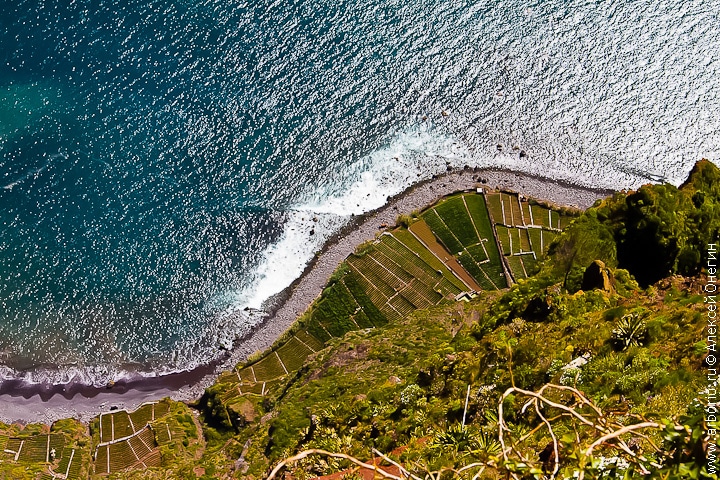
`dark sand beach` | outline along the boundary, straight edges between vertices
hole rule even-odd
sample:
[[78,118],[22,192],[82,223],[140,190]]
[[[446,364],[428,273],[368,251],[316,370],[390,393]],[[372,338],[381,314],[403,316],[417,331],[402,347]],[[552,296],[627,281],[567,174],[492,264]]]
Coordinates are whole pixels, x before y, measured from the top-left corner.
[[42,422],[49,423],[57,419],[72,417],[86,421],[111,407],[132,409],[145,402],[169,396],[175,400],[190,401],[197,399],[221,371],[230,369],[254,353],[269,348],[293,323],[321,292],[328,279],[340,263],[362,243],[372,239],[382,231],[381,225],[394,225],[398,215],[418,210],[453,192],[475,188],[481,185],[487,188],[509,190],[558,205],[585,209],[612,191],[593,189],[505,170],[489,169],[478,170],[466,169],[456,171],[416,184],[401,194],[389,199],[388,203],[379,209],[357,217],[326,242],[321,252],[307,267],[302,275],[282,293],[266,303],[267,318],[247,336],[224,358],[195,370],[157,377],[141,377],[119,381],[110,388],[97,388],[80,384],[56,385],[30,385],[15,381],[4,381],[0,387],[0,421]]

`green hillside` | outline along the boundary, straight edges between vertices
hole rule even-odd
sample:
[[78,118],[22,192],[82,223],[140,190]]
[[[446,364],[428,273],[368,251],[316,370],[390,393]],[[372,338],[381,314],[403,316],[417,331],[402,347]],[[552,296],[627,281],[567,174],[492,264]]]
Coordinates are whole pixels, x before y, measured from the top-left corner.
[[[399,218],[399,225],[363,246],[338,267],[322,294],[274,346],[220,377],[193,407],[167,400],[132,411],[106,412],[86,427],[69,420],[46,426],[0,426],[0,478],[267,478],[277,465],[276,478],[307,479],[336,474],[333,478],[539,479],[544,478],[718,478],[707,469],[715,440],[705,414],[708,403],[708,352],[714,348],[714,335],[707,329],[712,298],[704,291],[713,279],[720,223],[720,172],[711,162],[698,162],[684,186],[650,185],[605,199],[580,215],[505,192],[464,192],[445,198],[421,212]],[[386,474],[360,469],[357,462],[375,462]]]

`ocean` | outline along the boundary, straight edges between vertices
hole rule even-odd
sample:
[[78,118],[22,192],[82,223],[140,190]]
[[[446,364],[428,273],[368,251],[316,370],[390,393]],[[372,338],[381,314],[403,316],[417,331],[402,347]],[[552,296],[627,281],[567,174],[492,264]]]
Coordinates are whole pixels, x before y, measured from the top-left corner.
[[353,217],[384,205],[387,197],[450,167],[503,167],[587,186],[622,189],[661,179],[678,185],[699,158],[718,159],[720,144],[720,55],[716,41],[719,1],[584,1],[301,0],[248,2],[228,0],[98,0],[47,1],[3,0],[0,34],[0,377],[36,382],[104,384],[136,372],[146,375],[186,370],[218,358],[263,317],[263,302],[289,285],[328,238]]

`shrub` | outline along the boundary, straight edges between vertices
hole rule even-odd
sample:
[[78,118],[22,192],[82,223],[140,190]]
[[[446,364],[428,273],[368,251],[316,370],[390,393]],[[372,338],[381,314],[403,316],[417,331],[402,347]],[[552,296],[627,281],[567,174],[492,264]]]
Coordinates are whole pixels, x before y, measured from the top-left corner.
[[410,215],[404,214],[402,214],[397,217],[396,222],[399,226],[401,226],[405,228],[409,227],[413,221],[413,217]]

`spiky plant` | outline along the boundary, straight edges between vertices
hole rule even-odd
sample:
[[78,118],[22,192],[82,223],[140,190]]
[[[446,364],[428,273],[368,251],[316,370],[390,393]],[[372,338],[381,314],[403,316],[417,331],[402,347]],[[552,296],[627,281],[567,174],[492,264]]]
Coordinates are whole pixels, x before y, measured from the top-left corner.
[[643,318],[638,313],[629,313],[621,317],[612,333],[612,342],[623,351],[632,346],[640,346],[647,340],[647,325]]
[[434,436],[431,442],[431,448],[435,448],[444,450],[446,449],[453,450],[457,452],[469,451],[477,448],[475,435],[467,428],[459,424],[451,424],[448,428],[437,431]]
[[483,460],[486,460],[501,453],[501,445],[495,432],[491,432],[481,431],[475,438],[476,449],[475,453]]

